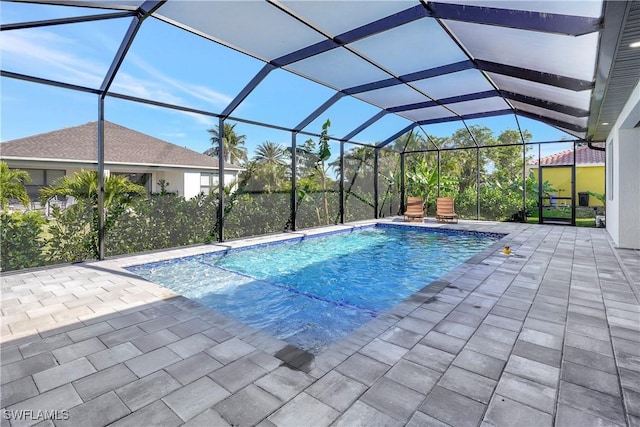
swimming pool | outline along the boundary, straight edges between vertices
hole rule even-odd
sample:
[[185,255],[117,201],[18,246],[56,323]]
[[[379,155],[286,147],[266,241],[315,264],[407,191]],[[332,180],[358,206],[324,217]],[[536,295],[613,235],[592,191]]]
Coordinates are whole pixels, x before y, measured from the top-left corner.
[[331,344],[430,283],[502,237],[496,234],[447,231],[424,228],[377,224],[347,232],[340,232],[233,250],[212,253],[129,267],[130,271],[247,324],[313,353],[317,354]]

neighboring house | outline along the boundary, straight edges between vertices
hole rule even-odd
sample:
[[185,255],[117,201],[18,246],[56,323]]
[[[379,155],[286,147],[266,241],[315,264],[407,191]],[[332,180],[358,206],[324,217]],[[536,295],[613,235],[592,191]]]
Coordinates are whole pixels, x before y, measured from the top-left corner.
[[[591,149],[586,145],[576,147],[575,152],[576,196],[578,199],[581,193],[591,192],[601,194],[605,194],[605,152]],[[541,163],[543,169],[543,181],[548,181],[555,190],[558,197],[571,197],[571,172],[570,168],[574,160],[573,150],[566,150],[541,158],[539,163],[537,160],[529,162],[529,169],[538,180],[538,167]],[[603,206],[603,202],[590,195],[588,202],[588,206]],[[603,147],[602,143],[593,145]],[[575,200],[576,206],[580,200]]]
[[[150,192],[160,192],[159,180],[165,180],[168,184],[166,191],[176,193],[188,199],[202,193],[206,194],[217,189],[218,177],[218,159],[199,153],[113,123],[104,121],[105,174],[113,174],[126,175],[131,181],[142,185]],[[91,122],[86,124],[0,143],[0,159],[6,162],[10,168],[26,170],[31,175],[32,181],[26,188],[32,201],[38,199],[40,187],[49,185],[56,179],[65,175],[71,176],[82,169],[94,171],[97,167],[97,122]],[[235,165],[225,163],[224,183],[227,185],[235,181],[243,168]]]

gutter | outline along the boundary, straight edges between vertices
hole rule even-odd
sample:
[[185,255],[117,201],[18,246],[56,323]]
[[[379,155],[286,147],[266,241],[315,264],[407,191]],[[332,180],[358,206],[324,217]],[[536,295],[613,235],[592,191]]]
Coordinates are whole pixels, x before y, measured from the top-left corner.
[[588,147],[593,150],[600,151],[606,151],[606,149],[605,147],[601,147],[595,146],[594,147],[593,142],[588,142]]

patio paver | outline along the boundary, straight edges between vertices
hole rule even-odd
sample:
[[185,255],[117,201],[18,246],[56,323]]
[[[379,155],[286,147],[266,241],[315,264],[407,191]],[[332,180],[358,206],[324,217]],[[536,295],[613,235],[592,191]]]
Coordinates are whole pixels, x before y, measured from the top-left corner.
[[[122,266],[211,251],[223,246],[212,245],[1,275],[1,396],[5,417],[1,426],[54,425],[210,425],[313,426],[530,425],[640,425],[640,267],[640,251],[614,249],[605,230],[463,220],[446,228],[510,233],[503,239],[316,356],[239,323],[157,285],[131,276]],[[35,419],[29,411],[52,410],[56,420]],[[514,254],[506,257],[499,249],[508,242]],[[256,237],[252,242],[266,242],[283,236]],[[412,226],[442,227],[430,220]],[[225,243],[232,246],[246,244],[240,241]],[[349,227],[333,226],[330,231]]]

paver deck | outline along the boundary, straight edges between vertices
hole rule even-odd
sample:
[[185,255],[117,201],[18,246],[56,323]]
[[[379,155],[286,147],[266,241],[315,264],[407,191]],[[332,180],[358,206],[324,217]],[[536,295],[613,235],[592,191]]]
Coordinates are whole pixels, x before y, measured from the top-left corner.
[[[209,245],[1,276],[1,426],[57,425],[88,426],[186,425],[191,426],[255,425],[266,426],[471,426],[588,425],[640,426],[640,252],[614,249],[605,230],[542,225],[461,221],[446,228],[509,233],[506,237],[315,357],[129,273],[122,266],[211,251],[218,247]],[[507,243],[514,253],[506,257],[500,249]],[[442,227],[431,220],[413,226]],[[250,239],[252,244],[283,237]],[[229,242],[226,246],[239,246],[247,242]]]

